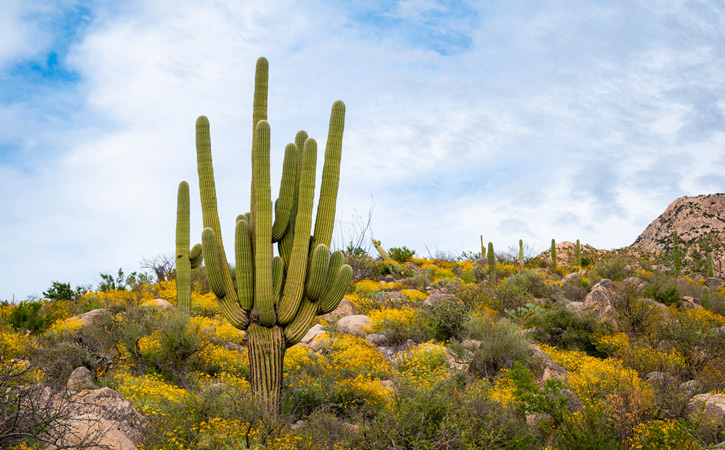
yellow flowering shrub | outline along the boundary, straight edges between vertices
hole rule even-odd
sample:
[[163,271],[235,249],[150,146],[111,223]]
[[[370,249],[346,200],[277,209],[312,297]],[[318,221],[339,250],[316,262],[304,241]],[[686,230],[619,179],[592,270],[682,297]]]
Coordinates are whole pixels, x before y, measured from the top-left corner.
[[68,318],[70,319],[60,320],[55,322],[48,328],[44,334],[45,336],[53,338],[61,338],[75,333],[79,331],[82,327],[82,323],[81,319],[73,318]]
[[136,377],[127,373],[119,373],[114,376],[113,380],[116,390],[127,400],[133,404],[136,409],[146,415],[155,416],[162,416],[166,415],[166,404],[179,402],[188,395],[186,390],[177,387],[166,383],[158,376],[151,374],[140,377]]
[[710,311],[703,308],[696,308],[698,309],[686,310],[687,316],[699,322],[703,325],[707,327],[718,327],[725,326],[725,317],[716,313]]
[[376,409],[390,407],[390,396],[392,389],[385,387],[379,380],[373,379],[363,374],[359,374],[353,378],[344,379],[337,382],[336,385],[337,394],[340,399],[340,405],[344,408],[364,405],[369,408]]
[[201,294],[195,291],[192,291],[191,296],[191,309],[193,313],[208,316],[212,316],[219,313],[218,303],[215,295],[212,293]]
[[423,330],[425,316],[421,310],[410,307],[404,307],[399,309],[390,308],[386,308],[369,312],[368,315],[371,320],[367,327],[367,331],[372,333],[385,334],[395,343],[405,342],[408,339],[421,338],[424,334]]
[[244,374],[248,373],[249,367],[249,361],[247,353],[234,350],[229,350],[218,345],[210,344],[203,348],[196,356],[203,365],[213,372],[223,372],[239,374]]
[[190,319],[190,325],[197,327],[206,335],[210,337],[239,344],[243,342],[245,336],[244,332],[236,328],[232,325],[224,318],[218,315],[213,316],[192,316]]
[[156,288],[156,295],[161,298],[175,305],[177,304],[177,292],[176,283],[175,279],[170,281],[161,281],[157,283]]
[[412,301],[417,302],[422,302],[428,298],[429,294],[420,291],[416,289],[402,289],[400,292],[407,297]]
[[38,348],[32,336],[24,333],[17,333],[8,326],[6,327],[0,327],[0,354],[6,359],[22,358],[27,356],[32,350]]
[[404,382],[416,385],[417,388],[427,391],[433,389],[448,378],[450,373],[446,348],[431,342],[427,342],[415,346],[399,354],[398,367],[399,373]]
[[335,371],[338,377],[344,377],[364,375],[376,378],[383,378],[388,376],[391,368],[386,359],[379,353],[375,347],[362,338],[349,335],[334,335],[326,334],[321,337],[321,347],[325,349],[323,353],[325,358],[324,364],[327,369]]
[[499,403],[505,407],[510,407],[515,404],[514,389],[514,384],[509,373],[509,369],[502,369],[497,376],[494,384],[491,388],[488,393],[489,398]]
[[633,433],[628,442],[630,450],[637,450],[654,449],[661,450],[695,450],[701,448],[698,444],[695,438],[690,435],[682,424],[672,419],[665,420],[653,420],[635,425],[633,429]]
[[645,375],[653,371],[669,371],[684,367],[685,363],[684,359],[675,348],[664,350],[655,349],[646,343],[642,342],[631,342],[626,333],[617,333],[609,335],[596,335],[597,348],[614,356],[620,360],[628,367],[635,369],[641,374]]
[[383,290],[383,286],[380,282],[372,280],[364,279],[353,284],[352,287],[353,291],[361,297],[368,297],[374,293],[374,292]]

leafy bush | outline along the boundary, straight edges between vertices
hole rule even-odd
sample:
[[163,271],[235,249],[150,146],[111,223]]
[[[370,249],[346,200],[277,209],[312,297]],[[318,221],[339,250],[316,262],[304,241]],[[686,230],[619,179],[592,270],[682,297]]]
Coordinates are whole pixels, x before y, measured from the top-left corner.
[[633,275],[633,271],[628,266],[628,261],[622,258],[618,257],[617,258],[601,262],[596,265],[595,271],[599,277],[620,281]]
[[477,341],[470,357],[470,363],[468,372],[478,377],[484,377],[493,380],[501,369],[511,369],[516,361],[526,365],[530,365],[534,362],[529,352],[529,341],[526,336],[522,334],[518,326],[506,319],[494,323],[490,319],[474,316],[466,324],[466,337],[471,340]]
[[54,345],[50,345],[42,347],[35,353],[33,360],[38,366],[42,368],[47,377],[47,382],[55,386],[61,387],[65,385],[73,370],[79,367],[85,367],[92,371],[97,367],[98,361],[89,354],[87,350],[77,343],[64,341]]
[[415,256],[416,252],[404,246],[399,248],[395,247],[388,249],[389,256],[399,263],[402,264],[408,261]]
[[597,348],[596,334],[606,332],[605,325],[601,324],[591,313],[575,313],[566,308],[563,304],[556,304],[554,307],[535,317],[533,321],[534,329],[532,338],[537,341],[564,349],[583,351],[590,355],[601,356],[601,352]]
[[551,289],[540,275],[532,271],[528,270],[514,274],[505,280],[504,284],[510,284],[518,287],[526,291],[532,296],[536,298],[545,298],[551,296]]
[[33,301],[31,302],[22,302],[14,306],[11,311],[9,319],[9,322],[15,330],[28,331],[35,334],[44,331],[48,325],[49,320],[45,317],[42,317],[39,313],[43,304],[38,301]]

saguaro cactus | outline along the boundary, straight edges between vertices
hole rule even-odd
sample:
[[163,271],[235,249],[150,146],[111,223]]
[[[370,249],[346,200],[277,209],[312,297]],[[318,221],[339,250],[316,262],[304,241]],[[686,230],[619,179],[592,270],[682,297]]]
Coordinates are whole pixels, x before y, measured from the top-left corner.
[[382,247],[381,241],[373,239],[372,242],[374,246],[384,261],[388,261],[392,259],[387,252],[384,247]]
[[575,249],[576,265],[580,267],[581,267],[582,263],[581,258],[581,252],[580,241],[578,238],[576,242]]
[[556,267],[557,265],[557,259],[556,250],[555,239],[552,239],[551,244],[551,258],[553,266]]
[[712,257],[712,253],[710,251],[707,256],[706,265],[707,277],[714,277],[714,270]]
[[[256,67],[253,122],[251,207],[249,214],[238,215],[235,230],[235,256],[236,284],[232,279],[223,244],[217,209],[208,119],[202,115],[196,121],[196,138],[198,169],[204,226],[202,241],[210,286],[217,298],[222,312],[232,325],[247,332],[251,388],[267,406],[270,413],[276,418],[279,412],[285,349],[299,342],[311,326],[315,316],[329,313],[337,307],[350,284],[353,269],[344,263],[342,251],[329,252],[337,198],[345,106],[340,100],[333,104],[325,153],[321,190],[314,231],[311,236],[317,153],[317,142],[302,131],[297,134],[296,142],[286,145],[280,194],[276,202],[273,222],[270,177],[270,127],[267,120],[268,61],[260,57]],[[272,242],[278,242],[279,256],[273,257]]]
[[523,270],[524,268],[524,255],[523,246],[523,242],[520,238],[519,243],[519,259],[520,269]]
[[679,241],[677,231],[673,231],[673,250],[674,262],[675,274],[679,275],[681,267],[681,260],[679,248]]
[[497,270],[493,243],[489,241],[488,246],[488,251],[487,256],[489,268],[489,278],[492,283],[496,283],[496,270]]
[[176,243],[176,274],[177,296],[177,304],[180,309],[189,312],[191,305],[191,269],[198,267],[201,263],[203,259],[202,245],[197,243],[193,248],[189,249],[190,241],[189,195],[189,184],[185,181],[181,181],[178,188],[177,204]]
[[481,258],[483,258],[487,256],[486,249],[484,245],[483,235],[480,235],[481,256]]

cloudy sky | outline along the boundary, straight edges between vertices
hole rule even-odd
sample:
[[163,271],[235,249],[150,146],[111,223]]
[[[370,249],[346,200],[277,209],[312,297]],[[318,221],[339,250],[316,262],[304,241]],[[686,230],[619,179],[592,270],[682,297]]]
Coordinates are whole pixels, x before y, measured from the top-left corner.
[[331,103],[342,98],[347,106],[338,219],[339,243],[351,236],[355,217],[367,217],[372,204],[372,233],[388,247],[405,245],[426,256],[427,249],[457,253],[478,248],[480,234],[503,250],[521,240],[543,250],[552,239],[585,241],[601,249],[628,246],[676,197],[725,191],[725,7],[721,0],[604,0],[436,1],[144,0],[116,2],[59,0],[2,0],[0,54],[0,233],[4,257],[0,259],[0,300],[43,293],[54,281],[96,285],[102,272],[139,270],[142,259],[173,252],[177,185],[183,179],[191,183],[193,241],[199,241],[201,223],[194,143],[194,120],[202,113],[210,119],[221,218],[229,246],[235,215],[248,210],[249,162],[254,64],[262,54],[270,60],[269,116],[273,144],[272,180],[279,180],[284,145],[302,128],[324,143]]

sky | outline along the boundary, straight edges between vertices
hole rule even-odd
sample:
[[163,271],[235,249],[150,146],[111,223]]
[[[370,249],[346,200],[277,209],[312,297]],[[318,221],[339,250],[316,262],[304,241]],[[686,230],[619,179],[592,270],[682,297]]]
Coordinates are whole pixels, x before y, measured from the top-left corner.
[[140,271],[142,260],[174,252],[177,183],[186,179],[191,187],[191,240],[198,243],[202,229],[193,127],[199,114],[209,116],[220,218],[229,256],[235,216],[249,210],[249,165],[254,67],[259,55],[270,62],[269,117],[272,133],[272,194],[276,197],[284,147],[301,128],[324,145],[332,102],[343,99],[347,107],[335,243],[344,247],[370,217],[370,233],[386,247],[407,247],[422,255],[479,250],[479,235],[502,250],[523,241],[533,249],[546,249],[552,240],[579,240],[604,249],[627,247],[676,197],[725,192],[725,4],[720,0],[505,0],[296,1],[286,0],[132,0],[120,2],[60,0],[1,0],[0,81],[0,240],[5,254],[0,260],[0,301],[41,295],[55,281],[95,287],[104,273]]

